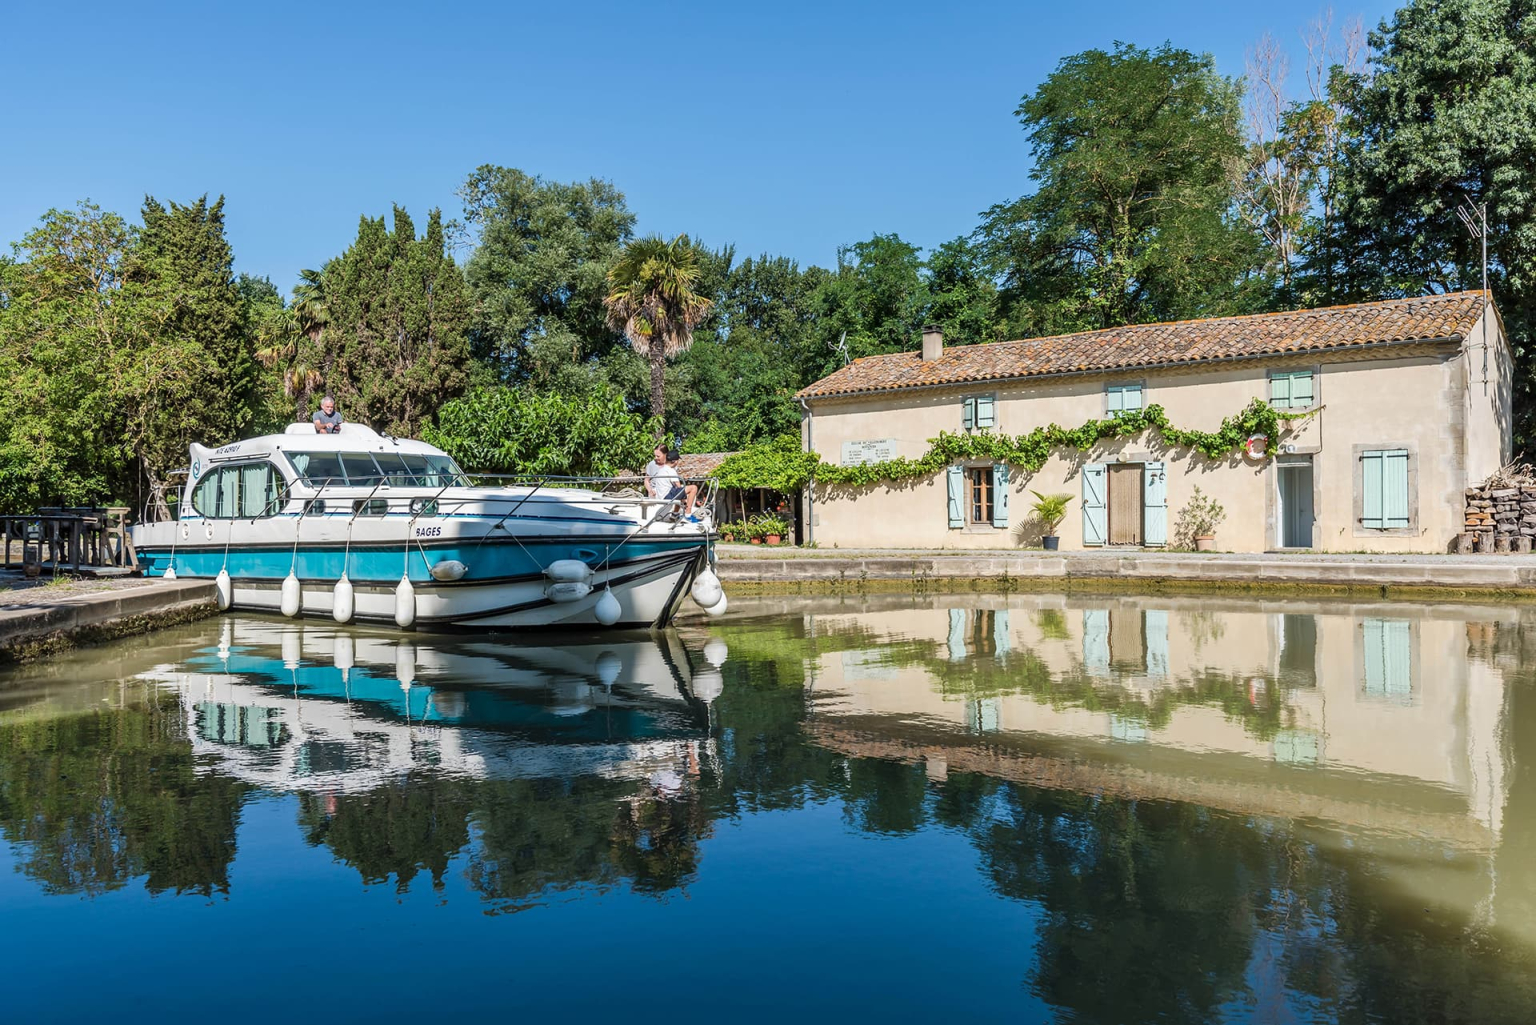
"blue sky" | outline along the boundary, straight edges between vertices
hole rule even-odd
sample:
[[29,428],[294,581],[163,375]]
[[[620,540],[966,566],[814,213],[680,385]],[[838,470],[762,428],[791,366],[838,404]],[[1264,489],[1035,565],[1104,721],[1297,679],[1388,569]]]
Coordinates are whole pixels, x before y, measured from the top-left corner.
[[[360,214],[383,214],[399,202],[420,221],[433,205],[457,217],[456,187],[480,163],[505,164],[555,179],[609,177],[625,192],[643,232],[688,232],[712,245],[733,242],[740,257],[769,251],[829,266],[839,245],[890,231],[927,248],[974,228],[980,210],[1029,190],[1027,141],[1012,112],[1064,55],[1119,40],[1211,52],[1225,73],[1241,74],[1244,50],[1267,29],[1291,50],[1299,79],[1302,27],[1326,9],[1326,0],[1005,3],[539,4],[335,4],[277,2],[253,4],[12,4],[0,24],[0,72],[6,83],[6,126],[0,146],[0,244],[16,240],[49,208],[86,199],[135,217],[145,192],[174,201],[223,192],[238,270],[271,277],[286,293],[300,268],[317,266],[350,243]],[[1335,22],[1359,14],[1371,29],[1397,5],[1346,1],[1335,6]]]

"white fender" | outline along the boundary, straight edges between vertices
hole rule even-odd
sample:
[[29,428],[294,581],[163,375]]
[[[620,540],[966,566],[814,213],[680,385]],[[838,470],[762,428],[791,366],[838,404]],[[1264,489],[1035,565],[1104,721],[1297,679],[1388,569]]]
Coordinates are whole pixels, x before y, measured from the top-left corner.
[[430,567],[430,573],[434,580],[445,582],[457,581],[465,576],[468,567],[459,560],[442,560]]
[[592,588],[590,584],[582,581],[552,583],[546,586],[545,591],[546,596],[551,600],[558,603],[565,603],[579,600],[585,597],[591,592]]
[[719,580],[712,570],[706,567],[694,580],[690,592],[693,599],[697,604],[706,609],[718,603],[723,593],[723,589]]
[[215,579],[217,607],[221,610],[228,610],[232,604],[232,583],[226,568],[222,568]]
[[163,575],[163,579],[173,581],[177,579],[177,575],[173,561],[166,570]]
[[401,629],[409,629],[413,624],[416,617],[416,604],[414,588],[408,577],[403,574],[395,592],[395,603],[394,620]]
[[717,604],[704,609],[707,616],[714,617],[718,617],[724,614],[728,606],[727,597],[722,593]]
[[302,609],[302,592],[300,582],[291,568],[289,573],[282,582],[280,596],[280,610],[283,615],[291,618],[298,616]]
[[612,594],[610,589],[606,587],[595,605],[594,610],[595,617],[602,626],[611,626],[617,623],[622,613],[622,608],[619,601]]
[[333,618],[339,623],[346,623],[351,621],[355,611],[353,587],[345,571],[333,588]]
[[576,559],[562,559],[551,563],[544,571],[547,578],[554,583],[588,582],[592,575],[592,569],[587,563]]
[[728,657],[728,647],[725,641],[719,638],[711,638],[703,647],[703,655],[710,664],[718,668],[722,666]]

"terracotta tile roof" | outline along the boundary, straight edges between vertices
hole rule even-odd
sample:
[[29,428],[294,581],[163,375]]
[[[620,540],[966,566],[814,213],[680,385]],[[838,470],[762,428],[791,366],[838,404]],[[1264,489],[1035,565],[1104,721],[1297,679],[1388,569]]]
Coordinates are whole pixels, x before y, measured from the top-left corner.
[[924,361],[916,351],[860,358],[800,391],[806,397],[829,397],[895,389],[1086,372],[1150,368],[1210,360],[1265,356],[1436,339],[1460,340],[1477,322],[1484,305],[1484,293],[1473,291],[1305,310],[1120,327],[1051,337],[946,348],[938,360]]
[[727,457],[737,454],[733,452],[720,452],[718,453],[692,454],[681,454],[675,466],[680,477],[686,480],[700,480],[712,474]]

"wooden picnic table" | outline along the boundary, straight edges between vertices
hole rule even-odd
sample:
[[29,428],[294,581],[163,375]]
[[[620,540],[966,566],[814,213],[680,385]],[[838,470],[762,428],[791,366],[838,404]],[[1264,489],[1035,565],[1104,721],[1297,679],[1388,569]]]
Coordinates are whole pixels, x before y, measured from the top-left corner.
[[[22,542],[21,562],[50,563],[56,570],[67,566],[77,572],[84,568],[119,567],[136,568],[137,564],[128,533],[128,507],[42,507],[36,513],[0,516],[0,530],[3,534],[5,567],[10,569],[14,562],[10,545],[15,539]],[[31,559],[35,547],[36,559]]]

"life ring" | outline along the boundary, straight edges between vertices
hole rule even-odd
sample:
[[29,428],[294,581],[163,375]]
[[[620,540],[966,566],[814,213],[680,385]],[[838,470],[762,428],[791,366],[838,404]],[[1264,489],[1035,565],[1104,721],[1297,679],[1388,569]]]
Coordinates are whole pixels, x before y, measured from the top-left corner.
[[1269,440],[1266,434],[1253,434],[1247,439],[1243,447],[1244,456],[1249,460],[1256,461],[1263,459],[1267,455]]

